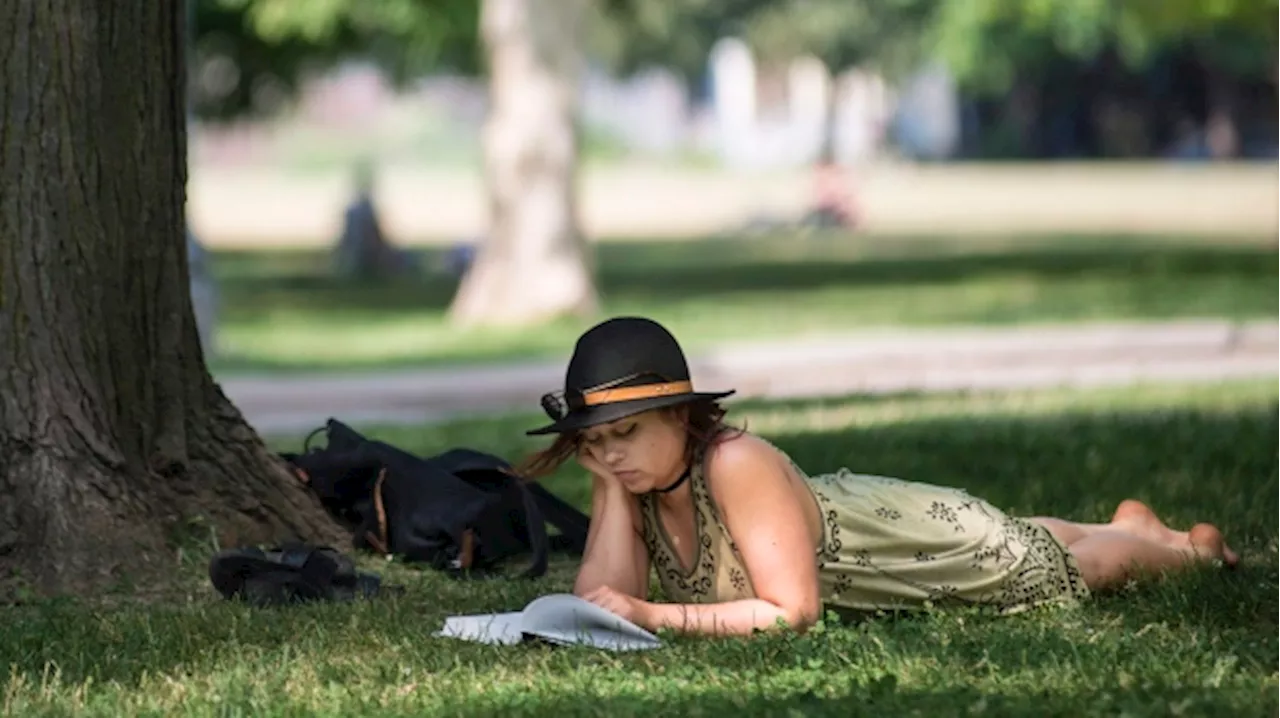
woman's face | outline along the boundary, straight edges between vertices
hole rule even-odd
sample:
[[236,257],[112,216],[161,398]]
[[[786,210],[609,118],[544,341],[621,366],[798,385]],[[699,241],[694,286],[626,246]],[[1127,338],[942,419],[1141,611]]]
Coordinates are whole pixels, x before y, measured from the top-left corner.
[[612,473],[629,492],[639,494],[669,486],[685,469],[686,431],[677,412],[662,410],[651,410],[609,423],[591,427],[583,431],[581,436],[582,446],[594,460]]

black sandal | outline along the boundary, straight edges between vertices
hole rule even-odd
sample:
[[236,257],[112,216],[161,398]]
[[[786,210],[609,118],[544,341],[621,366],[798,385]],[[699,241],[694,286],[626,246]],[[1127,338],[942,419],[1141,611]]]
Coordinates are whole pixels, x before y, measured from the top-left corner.
[[358,572],[350,558],[329,547],[300,544],[287,544],[267,551],[254,547],[245,547],[221,551],[210,561],[209,574],[215,589],[227,599],[242,599],[256,605],[281,605],[314,601],[351,601],[359,598],[370,599],[389,589],[398,593],[403,587],[383,587],[379,575]]

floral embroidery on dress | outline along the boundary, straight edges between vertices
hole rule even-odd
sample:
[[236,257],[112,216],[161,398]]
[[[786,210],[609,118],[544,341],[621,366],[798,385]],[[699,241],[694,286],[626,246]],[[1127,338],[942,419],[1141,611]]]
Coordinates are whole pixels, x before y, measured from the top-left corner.
[[991,560],[998,560],[1001,554],[1001,547],[997,546],[990,546],[979,549],[973,553],[971,565],[972,568],[980,568],[987,562]]
[[843,544],[840,538],[839,513],[830,507],[830,500],[820,491],[815,488],[811,487],[811,491],[814,495],[822,512],[824,525],[823,536],[823,542],[818,551],[820,561],[824,562],[837,561]]
[[729,569],[729,576],[732,586],[739,591],[743,591],[746,586],[746,580],[744,574],[735,567]]
[[929,600],[934,601],[956,598],[958,589],[955,585],[943,584],[930,589],[928,593]]
[[[844,470],[811,478],[810,486],[822,510],[824,534],[819,553],[827,600],[850,606],[875,606],[883,602],[945,601],[992,605],[1002,609],[1085,597],[1089,594],[1069,554],[1037,523],[1009,517],[965,492],[887,478],[854,474]],[[957,535],[956,543],[937,544],[937,529],[932,529],[933,545],[914,547],[899,555],[881,551],[886,535],[871,527],[877,523],[910,542],[911,534],[898,534],[914,523],[916,519],[944,527],[942,533]],[[947,573],[958,570],[999,578],[989,590],[965,589],[963,573],[953,579]],[[870,500],[870,505],[832,502],[829,497],[839,494],[842,501]],[[891,487],[888,500],[879,500],[880,487]],[[966,553],[955,552],[950,546],[969,546]],[[868,533],[863,533],[858,522],[867,522]],[[895,590],[885,584],[885,580],[902,588]],[[943,573],[925,566],[943,566]],[[864,587],[859,577],[865,575],[868,580]],[[858,545],[872,539],[876,545]],[[893,503],[902,500],[922,503]],[[891,521],[898,527],[887,528]]]
[[838,522],[839,514],[835,511],[828,511],[825,518],[825,526],[827,539],[824,546],[825,559],[830,560],[834,560],[838,559],[840,551],[843,547],[843,543],[840,537],[841,528]]
[[[999,610],[1008,610],[1059,599],[1082,599],[1089,596],[1090,592],[1071,554],[1054,539],[1048,529],[1031,521],[1002,516],[999,520],[995,539],[987,548],[974,553],[974,567],[991,558],[1001,567],[1009,567],[1021,557],[1022,562],[1017,572],[1001,583],[997,590],[982,597],[981,602],[994,604]],[[971,508],[989,519],[994,517],[980,504],[975,503]]]
[[834,594],[837,598],[841,594],[851,590],[852,586],[852,580],[848,574],[841,573],[834,580],[832,588]]
[[954,509],[942,502],[938,501],[934,501],[926,514],[931,518],[951,524],[955,526],[956,531],[963,531],[963,527],[960,523],[957,515]]

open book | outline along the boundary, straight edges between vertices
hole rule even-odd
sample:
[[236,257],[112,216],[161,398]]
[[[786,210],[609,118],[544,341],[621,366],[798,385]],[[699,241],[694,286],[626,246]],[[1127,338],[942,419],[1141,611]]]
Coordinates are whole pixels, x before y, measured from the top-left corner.
[[434,635],[495,644],[513,644],[532,639],[539,639],[562,645],[584,645],[618,651],[651,649],[661,645],[658,638],[642,628],[590,602],[571,594],[551,594],[534,600],[520,612],[456,616],[447,617],[443,628]]

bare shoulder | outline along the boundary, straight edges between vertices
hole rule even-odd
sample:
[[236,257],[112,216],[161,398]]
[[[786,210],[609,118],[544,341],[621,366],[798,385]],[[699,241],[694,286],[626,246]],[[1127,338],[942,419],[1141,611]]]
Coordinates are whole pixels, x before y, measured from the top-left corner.
[[789,478],[788,464],[778,450],[765,440],[752,434],[744,432],[717,441],[708,449],[706,468],[713,494],[719,499],[723,493],[733,492],[738,485],[749,485],[758,489],[763,483],[785,486]]
[[[709,449],[707,460],[707,485],[714,502],[729,531],[749,562],[773,551],[776,545],[789,544],[796,548],[815,545],[821,538],[821,521],[817,507],[804,484],[804,478],[793,466],[787,455],[762,438],[745,433],[723,440]],[[760,569],[766,573],[774,569]]]

